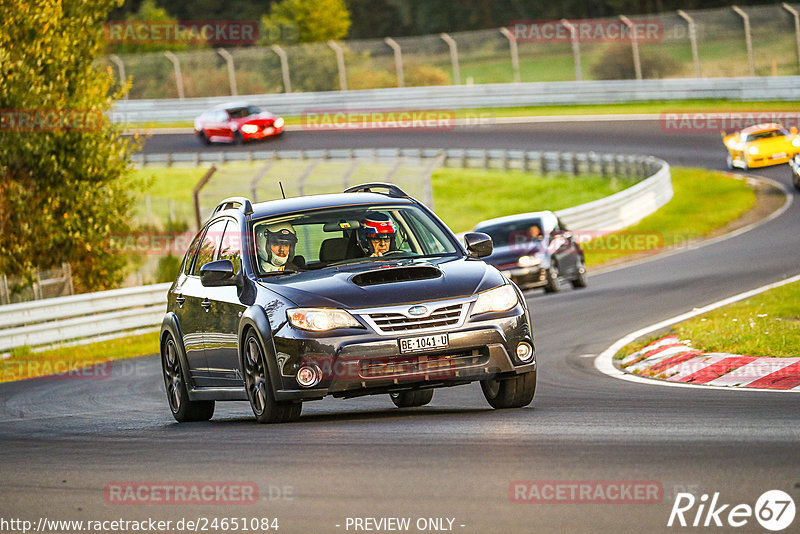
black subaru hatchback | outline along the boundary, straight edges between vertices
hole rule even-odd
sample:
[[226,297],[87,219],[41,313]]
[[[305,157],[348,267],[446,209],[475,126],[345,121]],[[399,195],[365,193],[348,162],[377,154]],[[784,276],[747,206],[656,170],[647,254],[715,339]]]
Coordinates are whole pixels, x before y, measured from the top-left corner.
[[284,199],[255,204],[239,196],[222,201],[189,247],[178,276],[169,290],[167,312],[162,324],[160,342],[162,368],[170,409],[178,422],[206,420],[213,416],[215,401],[248,399],[258,422],[287,422],[299,418],[303,402],[325,398],[388,394],[397,407],[423,406],[431,401],[434,389],[480,381],[486,401],[494,408],[524,407],[533,400],[537,376],[531,325],[525,301],[516,285],[480,259],[492,253],[491,237],[478,233],[466,234],[463,245],[434,213],[394,185],[373,183],[349,188],[345,193]]

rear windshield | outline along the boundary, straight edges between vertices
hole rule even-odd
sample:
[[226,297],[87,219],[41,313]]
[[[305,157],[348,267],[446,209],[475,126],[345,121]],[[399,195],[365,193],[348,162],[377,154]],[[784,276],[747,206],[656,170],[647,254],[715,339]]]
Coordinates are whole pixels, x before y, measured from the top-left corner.
[[481,227],[476,228],[476,231],[482,232],[491,236],[495,247],[501,247],[518,244],[522,242],[529,242],[536,239],[544,234],[542,222],[539,218],[528,219]]

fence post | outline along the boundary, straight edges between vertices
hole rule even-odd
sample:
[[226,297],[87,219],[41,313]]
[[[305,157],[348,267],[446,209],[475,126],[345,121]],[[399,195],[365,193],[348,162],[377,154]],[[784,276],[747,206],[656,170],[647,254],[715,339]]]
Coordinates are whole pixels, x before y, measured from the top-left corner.
[[[124,64],[120,57],[114,54],[109,55],[109,60],[113,62],[117,66],[120,79],[121,86],[125,87],[124,86],[126,82],[126,73]],[[128,99],[128,93],[126,92],[123,97],[124,101]]]
[[392,48],[394,55],[396,74],[398,82],[398,88],[402,88],[405,86],[404,81],[404,72],[402,55],[402,51],[400,45],[395,40],[390,37],[385,37],[384,42]]
[[212,164],[208,170],[195,186],[192,193],[196,221],[198,232],[202,227],[202,222],[199,201],[199,193],[206,184],[217,169],[215,165]]
[[254,203],[258,201],[258,196],[257,189],[260,182],[267,174],[270,169],[274,164],[276,160],[276,155],[273,151],[270,161],[257,172],[251,182],[251,196]]
[[298,179],[298,192],[301,197],[305,194],[305,183],[310,176],[313,172],[319,163],[319,160],[315,160],[306,167],[301,174]]
[[290,75],[288,63],[288,58],[286,53],[284,49],[277,44],[273,44],[270,48],[279,56],[281,64],[281,68],[284,88],[284,93],[291,93],[291,88]]
[[446,33],[441,33],[439,38],[443,39],[449,48],[452,68],[455,85],[460,85],[461,83],[459,63],[457,47],[457,43],[451,36]]
[[677,10],[677,14],[687,22],[688,26],[688,31],[692,53],[695,75],[697,78],[701,78],[701,72],[696,34],[696,26],[694,21],[684,10]]
[[8,287],[8,283],[6,275],[2,274],[4,275],[0,275],[0,304],[11,304],[10,296],[10,292]]
[[330,39],[327,43],[330,48],[335,52],[337,61],[339,76],[339,83],[341,91],[347,91],[347,86],[346,69],[344,60],[343,51],[340,45],[336,42]]
[[173,63],[174,69],[178,94],[179,99],[185,99],[184,88],[179,60],[176,55],[169,51],[163,52],[167,58]]
[[798,60],[798,66],[800,69],[800,17],[797,10],[788,4],[784,2],[781,6],[792,15],[794,21],[795,33],[795,37],[797,50]]
[[235,68],[233,58],[229,52],[223,48],[218,48],[217,51],[226,61],[228,73],[231,96],[237,96],[238,94],[236,79],[235,74]]
[[520,76],[520,72],[517,42],[513,34],[505,27],[501,27],[499,30],[508,40],[510,49],[514,83],[520,83],[521,79]]
[[642,80],[642,75],[641,64],[637,40],[636,39],[632,21],[624,15],[620,15],[619,17],[625,25],[629,28],[631,36],[631,45],[633,56],[635,73],[637,80]]
[[565,26],[570,33],[570,38],[572,46],[574,61],[575,77],[576,81],[582,81],[582,75],[579,38],[577,30],[574,25],[570,23],[567,19],[561,19],[561,23]]
[[745,37],[749,68],[750,72],[750,76],[755,76],[755,71],[752,44],[750,22],[749,16],[742,9],[733,4],[732,9],[743,19],[744,25]]

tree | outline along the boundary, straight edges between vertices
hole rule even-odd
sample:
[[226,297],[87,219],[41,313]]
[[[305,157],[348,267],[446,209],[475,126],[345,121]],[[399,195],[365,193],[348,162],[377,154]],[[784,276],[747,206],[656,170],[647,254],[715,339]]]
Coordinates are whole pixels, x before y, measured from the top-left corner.
[[0,0],[4,20],[0,36],[0,194],[0,273],[31,277],[34,271],[68,262],[72,265],[76,290],[98,290],[112,287],[120,281],[125,260],[112,252],[106,244],[110,236],[128,232],[133,199],[130,158],[138,143],[122,136],[121,126],[110,123],[106,115],[121,92],[112,92],[114,80],[111,71],[94,69],[93,61],[104,50],[103,22],[114,0]]
[[[138,12],[126,14],[125,22],[132,23],[142,22],[145,23],[168,23],[177,24],[177,19],[171,17],[167,10],[159,6],[155,0],[144,0],[139,7]],[[127,43],[118,44],[111,42],[108,46],[117,53],[123,54],[172,50],[184,50],[188,48],[188,44],[179,42]]]
[[344,39],[347,35],[350,25],[350,15],[344,0],[282,0],[272,6],[270,14],[262,18],[263,31],[262,42],[266,44],[277,43],[285,44],[304,43]]

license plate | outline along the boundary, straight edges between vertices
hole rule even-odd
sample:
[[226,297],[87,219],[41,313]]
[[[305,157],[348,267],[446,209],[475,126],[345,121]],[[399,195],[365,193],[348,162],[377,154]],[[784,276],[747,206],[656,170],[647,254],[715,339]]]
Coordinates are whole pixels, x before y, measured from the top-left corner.
[[449,334],[438,334],[436,335],[424,336],[409,338],[399,339],[401,353],[405,353],[438,349],[448,347],[449,343]]
[[787,157],[787,155],[784,151],[784,153],[776,153],[771,156],[772,159],[782,159]]

